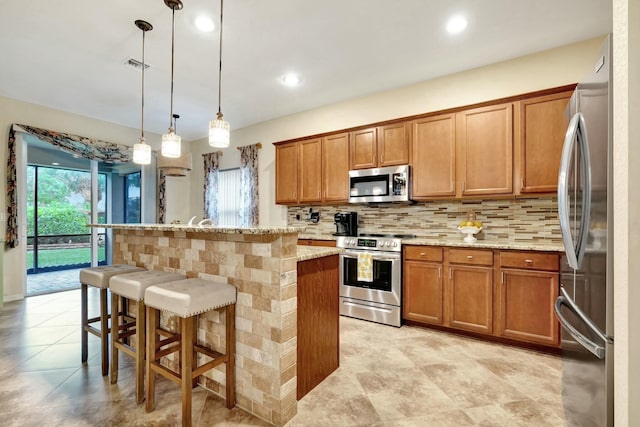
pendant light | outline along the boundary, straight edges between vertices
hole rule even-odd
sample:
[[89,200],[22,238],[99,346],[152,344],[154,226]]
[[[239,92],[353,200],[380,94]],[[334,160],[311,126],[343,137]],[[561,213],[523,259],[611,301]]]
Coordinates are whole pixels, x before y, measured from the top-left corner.
[[[192,168],[191,153],[186,153],[177,158],[168,158],[160,155],[157,160],[157,167],[165,176],[178,177],[188,176],[186,175]],[[173,114],[172,116],[174,120],[173,123],[174,131],[177,131],[177,120],[181,116],[177,114]]]
[[151,24],[143,20],[136,20],[135,24],[142,32],[142,93],[141,100],[142,98],[141,107],[141,133],[140,142],[133,145],[133,162],[142,165],[149,165],[151,162],[151,146],[145,143],[144,130],[144,98],[145,70],[146,66],[145,61],[145,36],[146,32],[152,30],[153,28]]
[[230,126],[228,122],[223,119],[223,115],[221,111],[221,84],[222,62],[222,54],[223,4],[224,0],[220,0],[220,26],[219,49],[219,65],[218,88],[218,107],[217,118],[209,122],[209,145],[218,148],[225,148],[229,146],[230,138]]
[[167,134],[162,134],[162,142],[161,153],[163,157],[176,158],[180,157],[181,151],[181,137],[176,134],[173,127],[173,98],[174,76],[174,56],[175,34],[175,11],[183,9],[183,3],[179,0],[164,0],[164,2],[168,7],[172,9],[172,28],[171,61],[171,74],[170,107],[170,125]]

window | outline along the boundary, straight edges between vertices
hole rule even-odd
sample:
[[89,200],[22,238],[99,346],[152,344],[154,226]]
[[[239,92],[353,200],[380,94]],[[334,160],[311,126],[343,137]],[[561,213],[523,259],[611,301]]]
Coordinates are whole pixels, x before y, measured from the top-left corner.
[[217,198],[218,202],[219,226],[236,227],[240,226],[240,215],[241,197],[240,193],[241,175],[240,168],[236,168],[219,171],[218,192]]

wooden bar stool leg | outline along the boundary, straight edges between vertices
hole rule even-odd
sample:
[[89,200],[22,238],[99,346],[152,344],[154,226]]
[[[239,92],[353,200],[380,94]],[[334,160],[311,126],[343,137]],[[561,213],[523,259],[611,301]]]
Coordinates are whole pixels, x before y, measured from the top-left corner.
[[194,326],[193,318],[180,318],[181,336],[181,351],[182,355],[181,374],[182,404],[182,423],[183,427],[190,427],[192,422],[192,381],[193,359],[193,344]]
[[146,307],[146,328],[147,326],[146,335],[147,350],[146,365],[146,375],[145,379],[146,395],[145,409],[148,413],[154,409],[155,381],[155,373],[152,371],[151,366],[152,361],[155,361],[156,355],[155,348],[156,350],[157,341],[156,328],[158,320],[158,311],[150,307]]
[[88,357],[88,334],[87,330],[88,326],[88,289],[86,284],[81,283],[81,360],[84,365],[87,361]]
[[108,341],[109,335],[108,322],[109,316],[108,312],[107,293],[107,288],[100,288],[100,332],[102,359],[102,375],[104,376],[108,375],[109,365],[109,356]]
[[136,353],[135,357],[136,375],[136,401],[139,405],[144,399],[144,383],[145,357],[145,346],[146,342],[145,335],[146,326],[145,317],[145,306],[142,300],[136,302],[136,328],[135,341]]
[[226,365],[226,406],[230,409],[235,406],[235,304],[231,304],[226,307],[226,351],[228,359]]
[[[192,362],[194,369],[197,368],[198,362],[198,354],[196,350],[198,329],[198,317],[197,315],[190,318],[193,323],[193,329],[194,333],[192,335],[192,344],[193,362]],[[194,377],[192,380],[192,388],[195,388],[198,384],[198,377]]]
[[118,300],[120,299],[117,294],[111,293],[111,307],[112,311],[111,320],[111,334],[110,338],[111,348],[111,368],[110,383],[113,384],[117,383],[119,366],[119,353],[115,343],[119,338],[120,332],[119,334],[120,313],[118,309]]

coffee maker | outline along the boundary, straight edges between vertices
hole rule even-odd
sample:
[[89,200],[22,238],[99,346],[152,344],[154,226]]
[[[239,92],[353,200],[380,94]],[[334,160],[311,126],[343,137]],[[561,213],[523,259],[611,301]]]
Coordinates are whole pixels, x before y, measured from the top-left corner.
[[334,216],[334,223],[336,226],[336,232],[332,234],[335,236],[357,236],[357,226],[358,228],[357,212],[345,212],[341,213],[336,213]]

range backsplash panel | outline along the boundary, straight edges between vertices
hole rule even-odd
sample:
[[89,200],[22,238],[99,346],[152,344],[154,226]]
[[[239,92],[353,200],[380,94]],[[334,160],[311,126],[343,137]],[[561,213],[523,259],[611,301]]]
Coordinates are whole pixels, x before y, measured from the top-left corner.
[[[410,233],[422,237],[449,237],[462,236],[457,229],[458,224],[465,219],[468,211],[473,210],[478,220],[483,222],[484,230],[476,236],[479,240],[494,241],[534,242],[539,241],[562,243],[557,210],[557,197],[536,198],[480,201],[462,200],[434,201],[410,205],[396,204],[321,206],[288,207],[288,226],[305,227],[303,234],[313,236],[331,236],[336,230],[333,220],[335,212],[358,212],[358,232],[363,233]],[[320,213],[319,222],[315,223],[307,220],[310,209]]]

